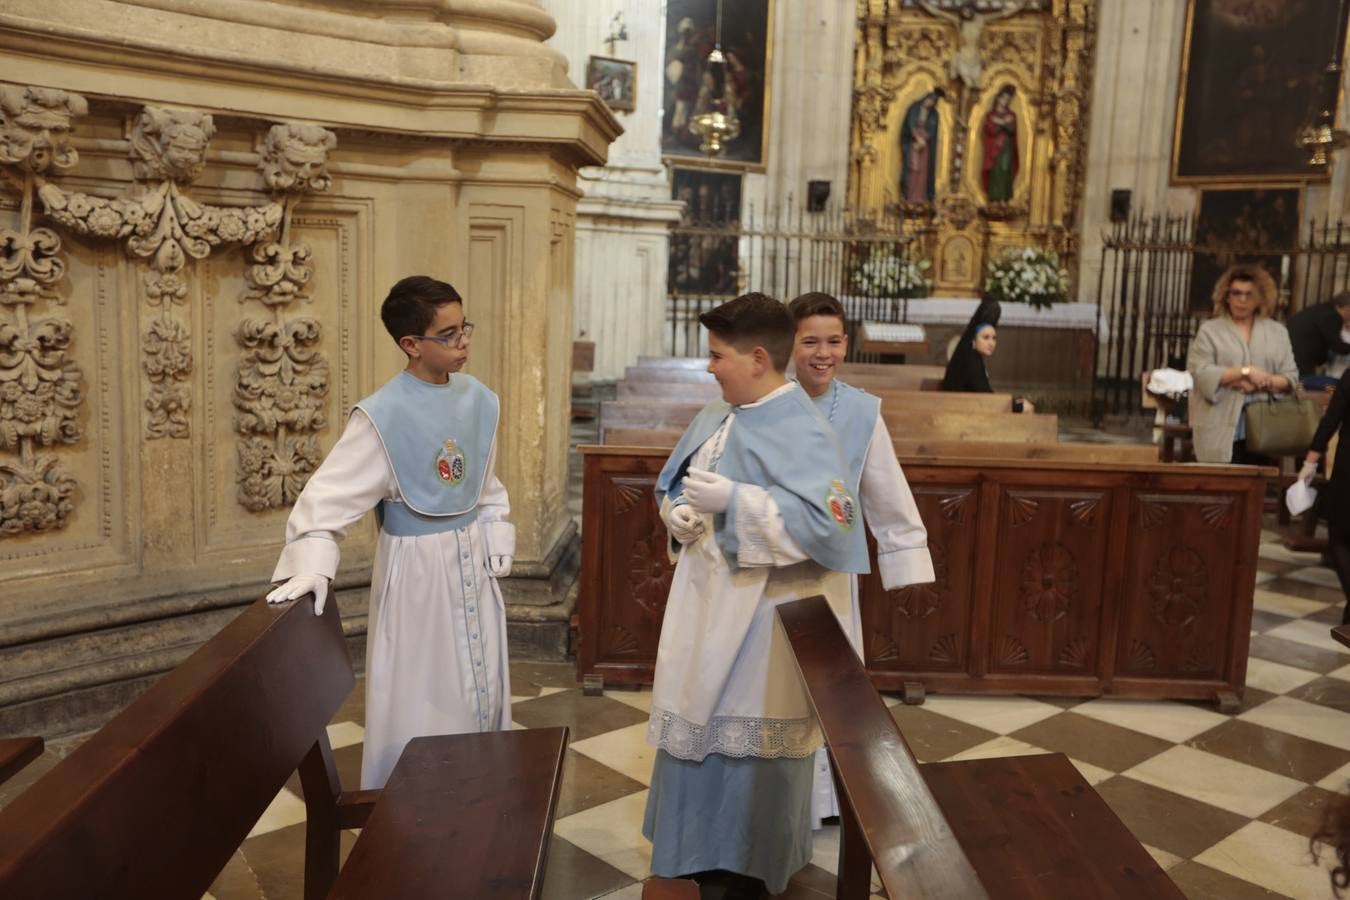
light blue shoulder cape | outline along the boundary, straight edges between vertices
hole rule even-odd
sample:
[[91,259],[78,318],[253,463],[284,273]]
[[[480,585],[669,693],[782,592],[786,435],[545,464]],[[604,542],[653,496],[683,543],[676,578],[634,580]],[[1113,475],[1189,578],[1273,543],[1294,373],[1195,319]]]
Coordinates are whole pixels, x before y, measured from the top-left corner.
[[[800,386],[758,405],[739,408],[715,470],[733,481],[767,488],[781,512],[787,532],[814,561],[831,570],[861,574],[869,571],[869,560],[858,501],[848,485],[852,479],[837,438],[827,422]],[[683,491],[683,478],[693,455],[716,431],[734,408],[720,399],[709,403],[688,427],[658,477],[656,491],[658,502],[668,495],[675,501]],[[715,538],[729,565],[735,571],[739,543],[734,529],[735,497],[725,513],[714,516]]]
[[454,373],[444,385],[430,384],[404,371],[357,405],[374,423],[407,507],[422,516],[445,517],[464,515],[474,509],[481,494],[495,438],[499,412],[498,397],[483,384],[467,374]]
[[836,378],[832,382],[831,387],[819,397],[812,398],[817,408],[828,420],[841,444],[851,477],[848,483],[856,495],[859,489],[862,470],[875,430],[877,418],[880,414],[881,399],[865,391],[842,382]]

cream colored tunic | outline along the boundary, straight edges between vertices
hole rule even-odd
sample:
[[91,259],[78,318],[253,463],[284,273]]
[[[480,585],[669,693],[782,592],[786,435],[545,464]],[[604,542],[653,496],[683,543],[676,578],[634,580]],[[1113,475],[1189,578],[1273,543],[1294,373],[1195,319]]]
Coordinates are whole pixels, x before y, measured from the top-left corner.
[[[1285,376],[1295,386],[1298,382],[1298,372],[1287,330],[1283,324],[1266,318],[1256,318],[1249,343],[1230,317],[1220,316],[1202,323],[1188,350],[1187,369],[1195,379],[1189,402],[1189,417],[1197,461],[1212,463],[1231,463],[1234,437],[1247,395],[1231,386],[1220,386],[1219,381],[1226,368],[1247,366],[1258,367],[1270,373]],[[1263,399],[1267,395],[1259,394],[1254,398]]]

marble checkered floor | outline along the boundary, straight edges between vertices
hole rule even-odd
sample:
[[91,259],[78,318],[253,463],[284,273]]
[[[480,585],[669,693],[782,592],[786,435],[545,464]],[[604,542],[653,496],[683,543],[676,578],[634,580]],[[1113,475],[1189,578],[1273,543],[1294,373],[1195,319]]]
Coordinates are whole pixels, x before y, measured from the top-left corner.
[[[985,698],[931,695],[922,707],[906,707],[893,700],[892,711],[917,756],[925,761],[1058,751],[1066,753],[1190,898],[1213,900],[1283,897],[1303,899],[1331,897],[1326,872],[1311,862],[1307,848],[1324,806],[1350,783],[1350,652],[1330,640],[1327,627],[1338,622],[1343,598],[1331,572],[1317,565],[1316,557],[1286,552],[1269,532],[1263,540],[1246,698],[1241,709],[1230,715],[1198,703],[1026,698]],[[571,735],[544,896],[555,900],[602,897],[637,900],[651,850],[639,832],[653,752],[644,741],[649,692],[614,690],[601,697],[583,697],[567,665],[519,663],[512,665],[514,719],[518,727],[569,726]],[[286,900],[301,897],[304,812],[294,778],[272,804],[211,889],[217,900]],[[357,784],[363,732],[361,684],[329,727],[344,785]],[[786,897],[832,897],[838,828],[818,832],[813,863],[796,877]],[[79,743],[73,739],[53,742],[44,757],[0,790],[0,806]]]

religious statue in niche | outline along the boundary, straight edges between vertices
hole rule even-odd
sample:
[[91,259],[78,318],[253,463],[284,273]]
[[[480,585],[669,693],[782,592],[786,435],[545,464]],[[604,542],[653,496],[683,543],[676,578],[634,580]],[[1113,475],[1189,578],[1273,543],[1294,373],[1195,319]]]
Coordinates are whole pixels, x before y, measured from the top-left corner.
[[1000,3],[982,2],[978,0],[964,0],[958,4],[944,3],[940,0],[916,0],[919,7],[933,16],[949,21],[956,27],[959,44],[948,64],[950,79],[964,85],[967,90],[979,89],[982,72],[980,53],[980,37],[987,24],[1012,16],[1026,9],[1040,8],[1038,0],[1004,0]]
[[942,88],[936,88],[912,103],[905,113],[901,131],[902,165],[901,185],[903,198],[906,203],[932,203],[935,196],[935,180],[940,120],[937,102],[947,97]]
[[985,116],[982,124],[983,150],[981,174],[981,184],[990,203],[1006,203],[1012,199],[1015,180],[1019,169],[1019,161],[1017,141],[1017,116],[1010,106],[1016,90],[1012,84],[1005,84],[999,90],[989,111]]

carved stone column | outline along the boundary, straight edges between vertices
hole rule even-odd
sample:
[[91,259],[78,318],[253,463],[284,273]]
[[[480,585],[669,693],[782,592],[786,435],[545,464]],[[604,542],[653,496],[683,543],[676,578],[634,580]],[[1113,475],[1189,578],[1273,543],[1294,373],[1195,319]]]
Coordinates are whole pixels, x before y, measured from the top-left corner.
[[[397,373],[405,361],[378,321],[379,304],[396,279],[419,272],[450,281],[466,295],[469,318],[480,324],[469,367],[502,397],[499,468],[519,531],[515,572],[505,583],[515,651],[564,652],[577,538],[565,507],[578,169],[602,164],[620,126],[602,102],[568,82],[562,55],[543,44],[554,22],[534,0],[398,0],[394,2],[215,0],[209,6],[183,0],[14,0],[0,4],[0,78],[36,103],[0,109],[0,172],[0,282],[0,355],[39,345],[60,421],[43,431],[31,402],[9,403],[0,383],[0,493],[17,482],[11,469],[43,463],[53,517],[19,504],[35,525],[0,537],[0,671],[0,731],[41,731],[55,710],[67,709],[69,728],[92,725],[226,621],[236,607],[261,595],[280,549],[290,504],[314,465],[335,443],[352,405]],[[353,640],[362,640],[374,541],[370,521],[355,523],[344,541],[336,595]],[[31,132],[41,147],[79,147],[78,168],[24,175],[20,147]],[[63,272],[30,292],[24,255]]]

